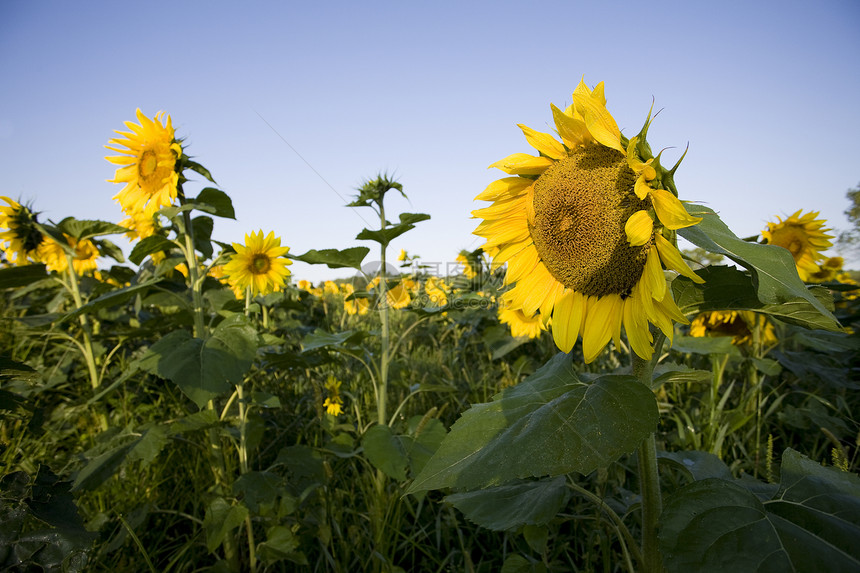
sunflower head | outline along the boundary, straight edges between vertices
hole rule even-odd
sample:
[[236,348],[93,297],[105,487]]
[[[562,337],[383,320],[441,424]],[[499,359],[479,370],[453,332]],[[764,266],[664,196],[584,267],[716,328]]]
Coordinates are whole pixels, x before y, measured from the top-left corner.
[[325,384],[328,396],[324,402],[323,405],[329,415],[337,416],[343,412],[343,401],[340,395],[340,390],[341,382],[331,375],[329,375]]
[[138,109],[136,113],[139,124],[125,122],[129,132],[116,131],[121,137],[110,140],[110,145],[104,147],[123,155],[106,157],[105,159],[120,166],[116,171],[114,179],[108,181],[126,185],[114,198],[128,215],[143,211],[150,216],[163,207],[172,205],[177,197],[177,189],[179,177],[176,167],[182,152],[181,146],[176,139],[170,116],[161,111],[151,120]]
[[250,287],[252,295],[264,295],[282,288],[290,273],[286,266],[292,264],[290,260],[283,257],[290,249],[280,245],[280,239],[271,232],[264,237],[262,230],[245,235],[245,244],[232,243],[236,252],[224,267],[224,272],[228,278],[228,284],[232,287],[244,290]]
[[[348,315],[357,315],[361,316],[366,315],[369,311],[369,299],[364,297],[357,297],[353,296],[355,292],[354,286],[350,283],[343,283],[341,286],[343,290],[344,300],[344,309]],[[328,288],[328,283],[334,284],[335,292],[340,292],[337,288],[336,284],[330,281],[326,281],[324,289]],[[328,290],[323,291],[328,293]]]
[[7,204],[0,207],[0,229],[5,229],[0,232],[0,247],[5,253],[7,259],[11,264],[21,265],[28,264],[31,260],[38,260],[38,249],[43,241],[43,236],[36,226],[38,222],[38,214],[33,212],[29,207],[22,205],[8,197],[0,197]]
[[[90,239],[77,240],[69,235],[64,235],[68,245],[75,251],[72,260],[73,269],[77,275],[83,275],[97,270],[97,260],[100,254],[95,244]],[[38,252],[39,260],[44,262],[48,271],[65,272],[68,267],[67,251],[58,243],[52,239],[46,238],[39,247]]]
[[672,299],[663,274],[664,266],[698,282],[703,282],[683,260],[674,244],[675,230],[699,223],[700,218],[690,216],[677,196],[673,178],[677,163],[671,170],[664,169],[646,141],[651,113],[638,135],[627,140],[606,108],[603,83],[590,90],[582,81],[573,93],[573,104],[563,111],[551,105],[557,137],[520,125],[528,143],[538,151],[538,156],[516,153],[491,165],[512,176],[491,183],[476,199],[494,202],[491,206],[472,212],[475,217],[484,219],[474,233],[488,240],[482,248],[493,257],[493,269],[507,262],[505,282],[515,286],[506,294],[510,311],[519,310],[527,319],[538,315],[544,325],[550,324],[558,348],[568,353],[581,333],[585,360],[591,362],[612,338],[619,344],[622,325],[636,355],[648,359],[653,351],[649,324],[654,323],[672,339],[672,321],[687,322]]
[[819,262],[824,259],[823,252],[832,246],[833,235],[826,234],[832,229],[824,228],[826,221],[818,218],[819,212],[810,212],[804,215],[802,210],[798,210],[784,220],[777,215],[778,223],[769,222],[767,228],[761,232],[766,243],[784,247],[790,251],[794,259],[800,279],[807,282],[813,280],[812,275],[819,271]]
[[748,347],[754,344],[754,331],[758,328],[759,344],[763,346],[770,346],[778,342],[772,325],[765,316],[748,311],[711,311],[700,314],[692,322],[690,328],[690,335],[694,337],[715,337],[732,336],[732,344],[742,347]]

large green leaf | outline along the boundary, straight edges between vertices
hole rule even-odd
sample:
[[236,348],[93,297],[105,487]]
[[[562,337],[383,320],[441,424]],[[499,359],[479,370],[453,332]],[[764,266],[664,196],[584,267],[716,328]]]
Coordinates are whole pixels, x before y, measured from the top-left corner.
[[573,369],[571,357],[560,353],[522,383],[495,396],[492,402],[472,406],[455,424],[439,448],[409,488],[411,492],[448,487],[472,489],[501,484],[519,478],[553,476],[575,471],[585,474],[611,463],[625,453],[632,451],[647,435],[655,430],[658,418],[657,404],[652,392],[631,376],[605,375],[588,382],[580,380]]
[[768,500],[763,501],[741,483],[715,478],[697,481],[679,490],[668,502],[661,517],[660,542],[666,568],[671,572],[779,572],[786,571],[809,572],[854,572],[860,570],[860,480],[855,475],[832,468],[825,468],[790,449],[783,454],[779,490]]
[[709,252],[726,256],[751,272],[758,299],[763,303],[777,305],[791,302],[797,299],[803,299],[824,316],[831,325],[830,330],[838,330],[838,323],[830,312],[806,287],[798,276],[793,258],[788,250],[774,245],[766,245],[744,241],[738,237],[725,225],[714,211],[706,207],[698,205],[687,205],[690,215],[702,217],[702,221],[696,225],[679,230],[678,234],[695,245]]
[[108,222],[96,220],[78,220],[68,216],[57,224],[57,228],[67,235],[73,237],[78,241],[98,236],[123,233],[128,232],[127,228]]
[[430,219],[430,215],[419,213],[402,213],[400,216],[400,223],[386,227],[385,229],[375,230],[363,229],[356,237],[356,239],[363,240],[373,240],[385,247],[395,238],[414,228],[414,223]]
[[15,288],[29,285],[47,277],[46,268],[44,264],[35,264],[9,267],[0,269],[0,289]]
[[240,504],[232,505],[221,497],[213,499],[206,510],[203,524],[206,535],[206,544],[209,551],[214,552],[223,542],[226,536],[234,529],[243,523],[248,514],[248,509]]
[[388,425],[377,425],[370,428],[365,434],[362,440],[362,445],[369,461],[378,469],[393,479],[400,481],[404,481],[409,460],[402,436],[395,436]]
[[61,317],[58,322],[59,323],[75,318],[82,314],[90,314],[98,310],[119,305],[125,302],[138,294],[144,293],[154,285],[162,280],[161,278],[156,278],[134,285],[115,290],[99,297],[85,304],[81,307]]
[[312,249],[301,255],[288,255],[288,257],[297,260],[312,264],[324,264],[331,268],[350,268],[361,269],[361,264],[365,256],[369,253],[370,249],[366,247],[355,247],[342,250],[330,249],[316,250]]
[[145,257],[153,253],[169,250],[177,247],[177,244],[160,235],[152,235],[143,239],[136,244],[129,256],[129,261],[139,265]]
[[683,313],[690,316],[706,311],[723,310],[748,310],[772,316],[780,320],[812,329],[839,331],[843,330],[830,313],[823,314],[819,308],[824,304],[816,298],[816,294],[827,297],[827,292],[815,286],[809,293],[819,303],[819,307],[814,305],[805,297],[795,297],[776,304],[768,304],[759,300],[751,276],[734,268],[722,266],[711,266],[697,272],[706,281],[703,285],[695,285],[689,278],[679,277],[672,283],[673,292],[676,302]]
[[483,527],[497,531],[502,531],[516,528],[526,524],[539,525],[545,524],[554,518],[567,502],[569,495],[564,475],[553,478],[499,486],[475,491],[448,495],[445,500],[455,506],[471,521]]
[[234,315],[220,323],[206,340],[194,338],[187,331],[179,330],[172,332],[154,344],[140,361],[140,367],[149,372],[170,380],[177,384],[186,395],[200,407],[204,406],[209,400],[230,389],[231,385],[240,382],[251,366],[256,355],[257,345],[257,331],[240,315]]
[[201,190],[197,197],[192,201],[200,208],[216,216],[233,219],[235,219],[235,213],[231,199],[225,192],[215,188],[208,187]]

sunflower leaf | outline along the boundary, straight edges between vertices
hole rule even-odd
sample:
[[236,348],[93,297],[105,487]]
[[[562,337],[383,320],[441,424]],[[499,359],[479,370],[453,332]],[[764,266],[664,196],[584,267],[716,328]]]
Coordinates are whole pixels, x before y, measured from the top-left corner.
[[217,184],[211,175],[211,173],[202,165],[187,158],[188,157],[183,156],[183,168],[187,168],[198,173],[214,184]]
[[698,205],[687,205],[690,215],[702,217],[702,221],[696,225],[678,230],[678,234],[695,245],[709,252],[724,255],[750,271],[758,299],[765,304],[778,305],[803,299],[822,315],[822,321],[828,325],[827,330],[837,331],[841,329],[837,321],[830,311],[810,292],[798,276],[793,258],[788,250],[777,246],[746,242],[739,238],[725,225],[714,211],[706,207]]
[[375,230],[363,229],[355,238],[359,240],[371,240],[379,243],[385,247],[395,238],[414,228],[414,223],[430,219],[430,215],[419,213],[400,213],[400,223],[392,225],[380,230]]
[[41,263],[27,265],[15,266],[0,269],[0,289],[15,288],[29,285],[39,280],[47,278],[46,267]]
[[692,571],[707,573],[730,570],[739,572],[780,571],[820,571],[825,563],[827,571],[860,571],[860,546],[856,541],[860,536],[860,479],[850,473],[824,467],[788,448],[782,458],[779,490],[760,499],[744,481],[714,478],[697,481],[678,490],[667,503],[661,516],[659,539],[665,567],[670,573]]
[[312,249],[301,255],[296,255],[288,254],[287,257],[292,259],[301,261],[310,264],[324,264],[331,268],[342,268],[346,267],[350,268],[361,269],[361,263],[370,250],[368,247],[354,247],[343,250],[331,249],[318,250]]
[[520,478],[551,476],[575,472],[586,474],[599,467],[605,467],[636,447],[656,426],[658,418],[657,403],[651,390],[630,376],[604,375],[587,382],[580,380],[574,370],[571,356],[559,354],[522,383],[495,396],[492,402],[474,405],[464,413],[410,487],[408,493],[450,487],[473,489],[495,485]]
[[163,279],[156,278],[138,284],[118,289],[108,293],[90,301],[79,308],[69,313],[62,316],[57,322],[58,324],[77,317],[82,314],[92,313],[103,308],[113,307],[123,303],[133,297],[144,292]]
[[209,187],[203,188],[193,202],[199,205],[205,205],[214,208],[214,211],[208,211],[212,214],[219,217],[235,219],[235,211],[230,197],[225,192],[215,188]]
[[102,239],[93,241],[101,255],[108,256],[121,263],[126,261],[125,260],[122,250],[112,242],[106,239]]
[[56,225],[59,230],[79,241],[85,239],[97,236],[125,233],[129,230],[124,227],[108,222],[96,220],[78,220],[72,217],[67,217],[61,221]]
[[139,265],[145,257],[154,253],[168,250],[178,247],[175,243],[159,235],[152,235],[143,239],[137,243],[128,257],[130,262]]
[[[685,315],[692,316],[702,312],[721,310],[748,310],[769,315],[782,321],[813,329],[819,329],[838,332],[842,330],[831,314],[826,309],[828,293],[817,287],[809,290],[802,287],[807,296],[789,298],[778,304],[768,304],[760,300],[753,282],[752,276],[735,268],[723,266],[710,266],[696,272],[706,281],[699,286],[686,277],[677,277],[672,284],[673,292],[676,303]],[[810,302],[810,298],[816,302],[815,306]],[[825,308],[826,315],[819,308]],[[817,295],[824,300],[818,300]]]

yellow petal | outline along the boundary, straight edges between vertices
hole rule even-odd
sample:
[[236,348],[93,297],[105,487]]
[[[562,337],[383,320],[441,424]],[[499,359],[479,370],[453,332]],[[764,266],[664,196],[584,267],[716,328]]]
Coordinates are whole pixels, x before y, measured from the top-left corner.
[[567,146],[572,149],[594,141],[585,124],[581,119],[577,119],[559,110],[555,105],[551,104],[554,121],[559,135]]
[[520,177],[507,177],[495,181],[489,184],[485,190],[474,199],[477,200],[494,201],[505,198],[512,198],[521,194],[530,186],[535,182],[532,180]]
[[653,247],[648,253],[644,270],[640,281],[646,287],[652,298],[658,301],[664,299],[666,292],[666,281],[660,261],[659,256]]
[[662,234],[658,233],[656,236],[656,245],[660,258],[665,266],[675,271],[699,284],[706,282],[694,272],[692,270],[683,259],[680,253]]
[[533,248],[523,250],[516,256],[509,260],[507,271],[504,278],[504,284],[510,284],[516,282],[533,271],[540,260],[537,250]]
[[522,281],[526,289],[526,295],[521,298],[522,312],[528,316],[533,316],[543,303],[545,299],[550,293],[552,289],[552,285],[558,281],[551,275],[542,262],[539,262],[531,273],[526,277]]
[[631,296],[624,301],[623,314],[623,323],[627,338],[634,352],[641,358],[649,360],[653,354],[652,341],[647,321],[642,310],[638,305],[635,297]]
[[583,341],[583,353],[585,362],[590,363],[600,354],[612,336],[615,322],[615,315],[622,312],[620,295],[611,294],[603,297],[589,297],[588,307],[588,313],[585,319],[582,335]]
[[634,191],[636,195],[640,200],[644,200],[648,194],[652,191],[652,188],[647,182],[644,174],[640,174],[637,179],[634,185]]
[[665,227],[672,230],[688,227],[696,224],[702,220],[700,217],[694,217],[688,214],[680,200],[667,190],[659,189],[651,189],[650,194],[658,219]]
[[650,241],[653,233],[653,220],[647,211],[641,210],[635,213],[630,217],[625,225],[625,231],[628,242],[631,246],[640,246],[644,245]]
[[557,160],[562,158],[567,155],[563,146],[552,136],[548,134],[536,131],[522,124],[518,124],[525,136],[529,144],[543,155]]
[[488,220],[492,220],[504,218],[507,214],[524,212],[525,206],[525,201],[521,197],[516,197],[512,199],[500,200],[493,203],[493,205],[472,211],[471,213],[474,218],[479,218]]
[[572,349],[578,337],[584,308],[584,299],[583,295],[572,290],[567,290],[557,299],[552,316],[552,332],[555,343],[560,350],[566,353]]
[[595,98],[581,94],[573,93],[574,103],[577,111],[582,113],[587,127],[593,138],[605,146],[612,148],[624,153],[625,151],[620,142],[620,131],[614,119],[605,107],[598,102]]
[[[635,136],[630,139],[627,149],[627,161],[630,168],[638,174],[644,175],[646,180],[653,180],[656,176],[656,170],[650,165],[653,160],[653,158],[645,162],[641,161],[636,150],[636,145],[638,142],[638,137]],[[645,197],[644,196],[639,198],[641,199]]]
[[489,166],[489,168],[496,167],[509,174],[514,175],[539,175],[555,163],[552,159],[545,157],[537,157],[522,153],[515,153]]

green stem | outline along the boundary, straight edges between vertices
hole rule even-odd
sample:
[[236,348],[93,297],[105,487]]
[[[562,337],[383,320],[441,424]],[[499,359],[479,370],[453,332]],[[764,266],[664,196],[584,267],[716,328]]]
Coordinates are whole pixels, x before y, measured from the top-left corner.
[[[642,572],[647,573],[658,573],[662,571],[662,558],[659,551],[657,530],[660,516],[662,512],[662,499],[660,486],[655,434],[651,433],[641,443],[638,449],[638,459],[642,512]],[[654,357],[650,360],[645,360],[633,354],[633,373],[646,387],[651,388],[651,384],[653,371],[660,354],[664,337],[658,335],[655,345]]]
[[[378,413],[378,423],[382,425],[387,424],[387,394],[389,363],[389,321],[386,276],[386,245],[381,245],[381,257],[379,273],[380,300],[381,310],[381,347],[379,393],[377,405]],[[383,231],[386,227],[385,213],[382,198],[380,197],[379,204],[381,227]]]

